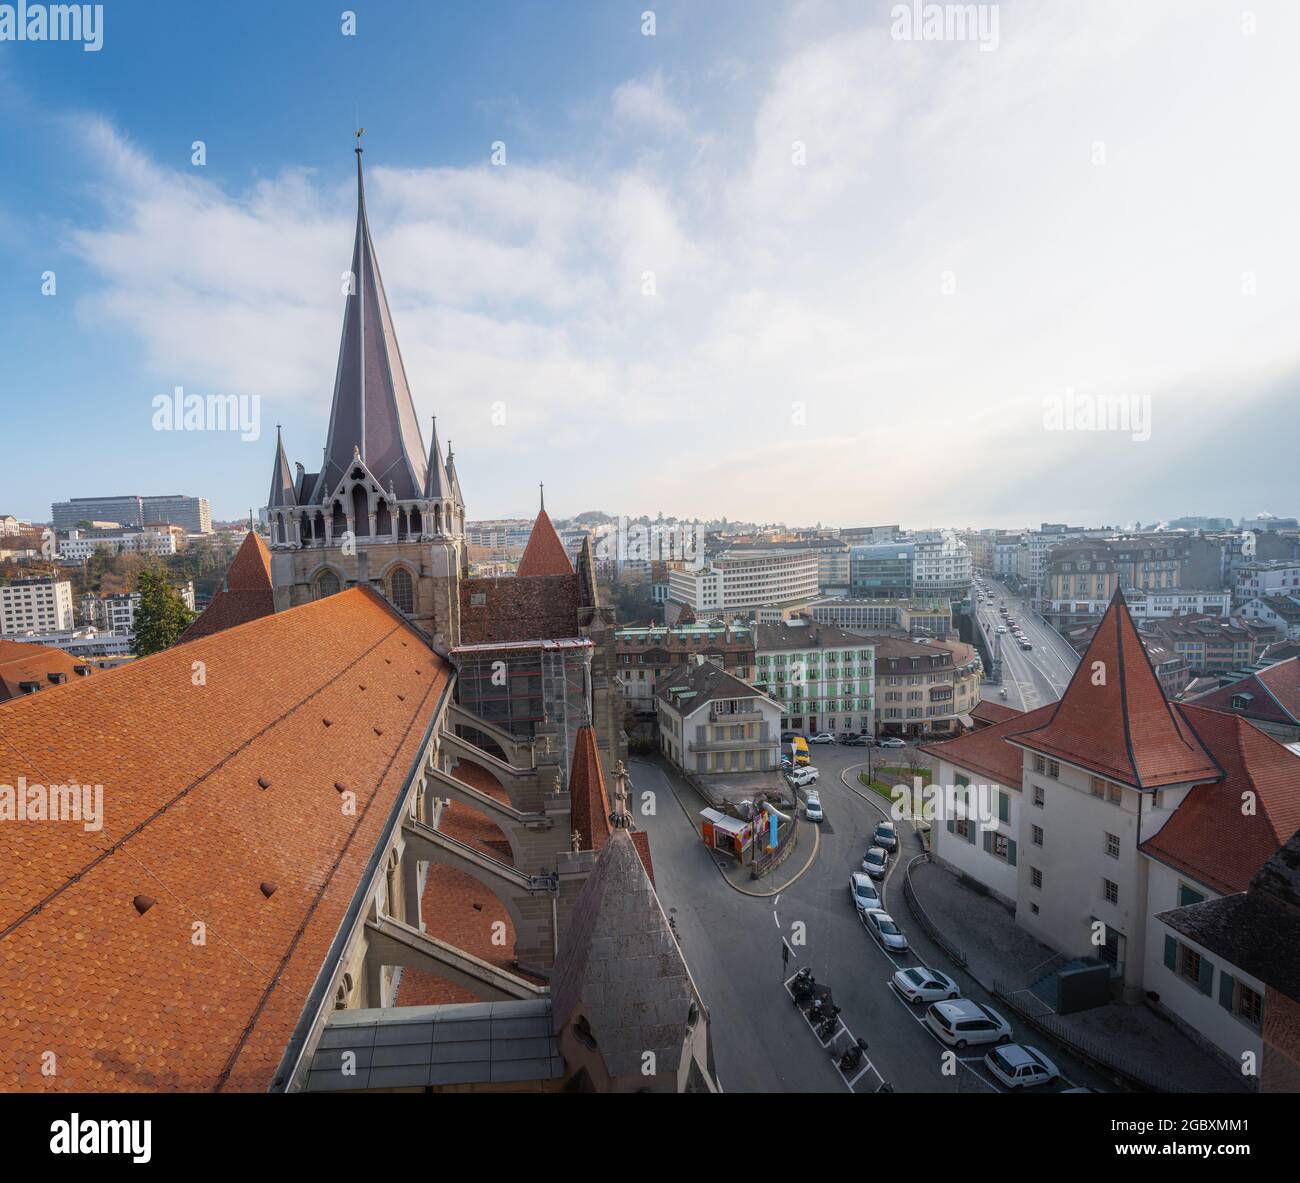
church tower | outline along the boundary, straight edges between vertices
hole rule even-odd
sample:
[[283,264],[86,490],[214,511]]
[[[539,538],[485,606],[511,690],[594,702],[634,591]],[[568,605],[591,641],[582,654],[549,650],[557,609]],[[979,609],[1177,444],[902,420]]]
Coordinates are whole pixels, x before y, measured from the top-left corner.
[[460,581],[467,571],[464,506],[451,451],[444,461],[434,422],[429,450],[425,451],[375,253],[366,214],[361,146],[356,147],[358,210],[351,270],[345,277],[345,311],[327,439],[320,472],[307,472],[301,463],[292,474],[279,430],[267,511],[275,608],[279,611],[367,582],[446,651],[460,642]]

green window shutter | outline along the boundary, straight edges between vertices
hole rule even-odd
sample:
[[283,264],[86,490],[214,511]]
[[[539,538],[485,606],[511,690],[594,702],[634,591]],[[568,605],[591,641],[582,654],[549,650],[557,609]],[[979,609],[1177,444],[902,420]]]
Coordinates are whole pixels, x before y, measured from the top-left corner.
[[1201,957],[1200,970],[1198,986],[1202,994],[1209,996],[1212,990],[1214,971],[1214,966],[1207,958]]
[[1017,863],[1017,841],[1008,839],[1007,848],[1007,861],[1010,866],[1015,866]]
[[1220,971],[1219,1002],[1224,1009],[1232,1012],[1233,1008],[1235,989],[1235,979],[1225,971]]
[[993,834],[991,830],[985,830],[983,833],[983,847],[986,852],[991,853],[992,849]]
[[1176,972],[1177,966],[1177,941],[1171,936],[1166,934],[1164,942],[1164,965],[1170,970]]
[[951,833],[955,831],[955,823],[954,819],[949,818],[946,823],[947,831]]
[[1000,821],[1009,822],[1009,797],[1007,793],[999,791],[998,796],[998,816]]
[[977,825],[973,818],[968,820],[967,839],[970,844],[975,845]]

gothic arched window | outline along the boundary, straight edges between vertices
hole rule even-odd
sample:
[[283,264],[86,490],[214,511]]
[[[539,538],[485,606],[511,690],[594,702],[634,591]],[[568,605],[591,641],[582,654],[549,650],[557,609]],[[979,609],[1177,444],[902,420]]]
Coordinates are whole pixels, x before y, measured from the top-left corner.
[[340,589],[339,577],[332,571],[326,569],[318,578],[316,582],[316,598],[321,599],[338,593]]
[[412,579],[409,571],[403,567],[397,567],[392,573],[389,583],[389,601],[402,613],[408,615],[413,614],[414,608]]

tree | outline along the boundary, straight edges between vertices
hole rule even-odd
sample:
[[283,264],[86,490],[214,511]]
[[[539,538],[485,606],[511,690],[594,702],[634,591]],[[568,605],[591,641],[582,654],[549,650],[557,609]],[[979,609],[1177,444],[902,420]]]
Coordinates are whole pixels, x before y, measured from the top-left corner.
[[141,572],[138,581],[140,601],[134,615],[133,651],[140,657],[160,652],[174,645],[193,617],[183,600],[169,585],[161,572],[150,569]]

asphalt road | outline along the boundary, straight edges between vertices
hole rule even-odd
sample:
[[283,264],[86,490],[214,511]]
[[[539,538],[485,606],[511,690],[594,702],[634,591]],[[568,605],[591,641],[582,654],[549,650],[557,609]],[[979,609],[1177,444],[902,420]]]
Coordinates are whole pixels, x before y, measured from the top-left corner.
[[[1061,698],[1079,660],[1078,656],[1060,634],[1027,608],[1024,601],[1008,592],[1004,585],[986,580],[995,597],[991,604],[980,603],[977,610],[978,620],[993,646],[1001,641],[1001,657],[1003,665],[1003,685],[1009,693],[1004,701],[994,686],[986,685],[983,697],[1025,710],[1032,710]],[[998,609],[1004,601],[1010,615],[1019,623],[1033,647],[1027,651],[1021,649],[1011,633],[997,634],[995,628],[1004,621]]]
[[[879,1075],[899,1092],[979,1091],[995,1088],[982,1063],[983,1048],[962,1051],[959,1069],[913,1010],[886,985],[896,968],[925,963],[954,976],[968,998],[991,1002],[977,983],[953,967],[914,924],[902,894],[903,865],[921,850],[917,839],[904,824],[901,855],[893,857],[884,887],[884,905],[906,934],[913,949],[902,955],[888,955],[861,925],[849,894],[849,882],[888,803],[858,784],[855,771],[865,761],[864,749],[822,744],[813,748],[826,819],[819,829],[817,857],[795,882],[814,849],[812,826],[805,821],[795,853],[768,879],[746,882],[747,891],[768,892],[788,883],[778,895],[744,896],[725,881],[698,837],[698,813],[705,803],[659,759],[632,759],[630,771],[635,792],[637,825],[649,831],[658,893],[677,927],[688,966],[709,1009],[718,1075],[724,1090],[736,1092],[843,1092],[846,1087],[834,1064],[792,1002],[783,984],[797,969],[809,964],[819,983],[829,985],[850,1032],[869,1041],[868,1057]],[[1044,1047],[1072,1083],[1093,1083],[1082,1070]],[[782,939],[791,942],[793,954],[787,967],[782,960]],[[898,763],[899,751],[874,753]],[[646,813],[646,792],[654,812]]]

